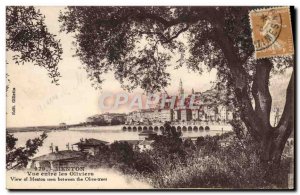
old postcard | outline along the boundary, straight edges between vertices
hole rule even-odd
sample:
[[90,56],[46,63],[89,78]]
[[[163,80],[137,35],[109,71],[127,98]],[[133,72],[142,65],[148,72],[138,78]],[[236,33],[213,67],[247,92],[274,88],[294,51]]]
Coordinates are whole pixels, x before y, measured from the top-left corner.
[[294,44],[295,37],[294,20],[294,7],[269,7],[184,6],[68,6],[64,7],[6,6],[6,98],[7,102],[6,155],[6,177],[7,189],[141,189],[154,190],[163,189],[226,190],[230,189],[243,190],[249,189],[260,190],[280,189],[295,190],[294,126],[295,102],[294,71],[295,67]]

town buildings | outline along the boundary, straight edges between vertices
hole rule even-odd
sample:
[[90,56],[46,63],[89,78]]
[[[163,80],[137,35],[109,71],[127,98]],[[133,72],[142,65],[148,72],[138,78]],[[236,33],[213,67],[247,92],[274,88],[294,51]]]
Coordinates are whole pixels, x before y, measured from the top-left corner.
[[105,121],[109,122],[110,123],[111,123],[113,119],[122,120],[123,120],[123,119],[125,116],[125,114],[121,113],[111,113],[107,112],[103,114],[101,114],[101,115]]
[[180,81],[177,95],[171,96],[166,93],[160,94],[160,98],[157,104],[149,108],[132,111],[126,115],[122,113],[110,113],[108,112],[90,117],[87,119],[87,123],[100,124],[104,123],[109,124],[113,124],[113,120],[117,121],[117,124],[125,124],[129,125],[136,124],[143,124],[147,125],[158,124],[162,124],[166,122],[185,123],[190,121],[195,122],[212,122],[227,123],[235,118],[232,106],[226,105],[225,101],[226,97],[226,93],[213,89],[202,92],[195,92],[193,88],[190,94],[185,93],[181,79]]
[[209,121],[228,122],[234,118],[233,109],[223,103],[217,99],[216,95],[216,91],[212,90],[207,91],[202,93],[200,92],[196,92],[192,89],[192,94],[185,94],[182,82],[180,79],[178,94],[175,96],[170,96],[166,94],[162,94],[159,102],[156,107],[149,109],[144,109],[136,111],[130,112],[127,116],[126,124],[136,124],[143,123],[141,124],[163,123],[167,121],[172,122],[204,121],[208,122]]
[[[214,122],[225,124],[239,116],[235,116],[233,107],[225,104],[226,94],[224,91],[213,89],[202,92],[195,92],[193,88],[190,94],[186,94],[181,79],[180,81],[178,91],[175,96],[171,96],[166,93],[162,93],[157,104],[150,108],[133,111],[127,114],[119,113],[110,113],[108,112],[90,117],[87,120],[88,123],[97,124],[115,125],[122,124],[132,125],[139,124],[149,125],[156,124],[164,124],[165,122],[182,123],[196,122],[200,123],[203,122],[216,123]],[[278,109],[274,109],[271,113],[270,121],[272,125],[277,125],[279,118]]]
[[126,114],[122,113],[112,113],[106,112],[106,113],[94,115],[95,116],[88,117],[86,122],[88,123],[101,125],[112,124],[110,125],[124,124],[126,120]]

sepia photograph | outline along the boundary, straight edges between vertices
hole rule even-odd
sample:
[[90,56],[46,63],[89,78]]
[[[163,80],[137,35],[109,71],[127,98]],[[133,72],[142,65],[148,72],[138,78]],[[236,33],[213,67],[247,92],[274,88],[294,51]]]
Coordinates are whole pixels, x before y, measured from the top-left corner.
[[296,190],[295,140],[295,73],[296,61],[294,48],[296,15],[294,6],[102,6],[11,6],[5,6],[6,76],[6,189],[11,190],[72,190],[76,189],[93,190],[219,190]]

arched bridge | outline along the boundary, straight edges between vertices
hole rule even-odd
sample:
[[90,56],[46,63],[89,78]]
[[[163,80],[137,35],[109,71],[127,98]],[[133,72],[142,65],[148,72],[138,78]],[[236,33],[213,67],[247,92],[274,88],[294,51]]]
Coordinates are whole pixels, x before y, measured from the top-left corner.
[[[162,131],[164,130],[164,126],[160,125],[125,125],[127,126],[123,126],[122,129],[123,131],[134,132],[140,132],[144,130],[155,131]],[[207,131],[211,130],[211,127],[207,125],[200,126],[198,125],[187,125],[189,126],[183,125],[175,125],[171,127],[175,128],[178,131]]]

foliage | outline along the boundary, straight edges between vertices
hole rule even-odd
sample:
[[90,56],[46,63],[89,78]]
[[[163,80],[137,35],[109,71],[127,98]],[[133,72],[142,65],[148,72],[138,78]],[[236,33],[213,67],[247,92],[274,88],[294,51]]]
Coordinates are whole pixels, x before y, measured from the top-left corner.
[[[195,147],[188,141],[183,142],[183,149],[187,154],[184,160],[179,157],[178,153],[162,153],[158,156],[158,150],[153,149],[152,151],[140,152],[134,151],[133,166],[129,165],[123,169],[124,173],[129,174],[149,182],[156,188],[216,188],[253,189],[262,188],[266,189],[283,188],[287,188],[287,174],[289,170],[290,159],[284,158],[280,167],[278,167],[276,175],[270,180],[266,178],[267,168],[260,160],[259,152],[251,137],[247,136],[240,140],[231,133],[220,136],[206,137],[199,138],[200,141],[206,143]],[[233,138],[226,147],[221,147],[219,142],[232,136]],[[212,143],[216,143],[216,147],[210,148]],[[166,144],[164,151],[170,148]]]
[[[146,91],[157,91],[167,86],[171,75],[165,71],[168,65],[165,61],[170,60],[170,55],[164,53],[157,48],[157,43],[156,39],[158,35],[154,32],[147,35],[148,31],[152,31],[152,23],[144,24],[140,21],[134,20],[129,15],[141,13],[147,8],[127,7],[69,7],[65,12],[60,15],[61,26],[61,30],[66,32],[75,33],[76,54],[85,66],[91,80],[96,87],[100,87],[103,81],[102,74],[113,70],[116,78],[121,82],[124,88],[131,90],[139,86]],[[149,45],[142,44],[145,40]],[[158,29],[162,27],[157,26]]]
[[[261,163],[259,154],[251,137],[248,137],[242,140],[234,140],[226,147],[216,147],[215,150],[209,150],[209,145],[199,146],[190,153],[186,158],[186,163],[182,163],[178,160],[173,162],[172,167],[168,162],[164,163],[160,163],[159,169],[155,171],[153,175],[145,175],[151,183],[153,185],[158,188],[221,188],[244,189],[255,189],[262,188],[266,189],[281,188],[287,188],[287,184],[288,162],[286,158],[283,159],[283,164],[277,170],[276,175],[272,177],[272,182],[265,177],[266,176],[267,168]],[[210,144],[212,140],[221,140],[233,135],[231,134],[224,137],[203,137],[205,143]],[[170,154],[165,154],[166,158]]]
[[[229,59],[226,49],[230,48],[240,63],[235,66],[244,66],[248,78],[252,79],[255,61],[252,55],[254,51],[251,36],[251,30],[249,25],[248,12],[253,8],[245,7],[125,7],[68,7],[60,16],[61,30],[70,33],[75,33],[76,45],[76,52],[90,74],[90,78],[100,85],[103,81],[101,74],[114,70],[116,78],[120,80],[124,87],[131,89],[140,86],[147,91],[153,91],[162,89],[168,84],[169,76],[166,72],[166,67],[170,65],[170,59],[174,57],[172,53],[179,52],[179,57],[177,67],[185,64],[188,68],[201,73],[205,64],[209,69],[214,67],[219,70],[218,74],[220,81],[219,86],[230,83],[230,71],[227,65],[234,59]],[[292,64],[287,62],[290,58],[275,58],[276,66],[288,67]],[[232,45],[223,45],[228,39]],[[217,16],[218,20],[213,19]]]
[[219,138],[218,136],[210,137],[212,136],[208,136],[204,137],[198,137],[196,141],[196,144],[197,148],[202,150],[203,154],[211,154],[213,152],[217,151],[219,149],[219,145],[218,140],[219,142]]
[[33,139],[30,139],[26,141],[25,147],[16,147],[16,143],[18,139],[16,138],[11,134],[10,135],[7,131],[6,136],[6,167],[8,170],[13,169],[19,169],[26,168],[27,165],[30,159],[30,158],[34,156],[38,150],[38,148],[42,146],[44,141],[47,137],[47,135],[45,132],[38,137]]
[[83,124],[85,125],[89,125],[100,126],[104,126],[109,124],[108,121],[105,120],[103,116],[99,115],[94,115],[96,116],[88,117],[87,121],[88,120],[89,121]]
[[181,132],[176,130],[176,128],[171,126],[169,123],[165,123],[164,128],[163,132],[162,130],[162,135],[157,135],[154,140],[152,144],[153,150],[152,148],[151,154],[155,157],[153,158],[162,159],[160,160],[165,159],[165,161],[170,163],[170,165],[174,163],[174,162],[178,160],[182,162],[183,162],[187,154],[184,148],[184,143],[181,137],[182,133]]
[[192,151],[196,149],[196,147],[192,140],[190,139],[186,139],[183,143],[183,145],[185,149],[187,152],[188,153],[192,153],[189,151]]
[[15,146],[18,139],[13,136],[13,135],[8,133],[7,131],[6,133],[6,152],[8,152],[14,149]]
[[126,142],[119,142],[117,141],[113,143],[108,147],[102,147],[98,153],[93,157],[89,159],[90,164],[97,167],[104,167],[113,168],[127,174],[139,173],[142,174],[149,174],[154,172],[157,168],[150,157],[147,153],[142,153],[136,150],[134,150],[132,145]]
[[88,122],[85,123],[85,125],[90,125],[101,126],[110,125],[108,124],[112,125],[116,125],[125,124],[125,122],[126,120],[124,116],[116,116],[112,117],[111,121],[105,120],[104,116],[100,115],[93,115],[95,116],[88,117],[87,120]]
[[234,131],[238,138],[243,139],[241,138],[245,138],[246,129],[242,122],[242,121],[235,119],[231,121],[230,122],[231,126],[233,127],[233,131]]
[[[225,133],[219,136],[207,136],[198,138],[195,145],[189,138],[183,142],[179,132],[173,131],[171,127],[166,124],[165,126],[167,131],[163,133],[165,135],[157,136],[153,145],[153,149],[141,152],[134,149],[132,145],[125,142],[115,142],[110,146],[100,151],[93,159],[88,159],[92,162],[98,162],[97,166],[117,169],[125,174],[147,182],[156,188],[222,188],[245,189],[256,189],[261,188],[266,189],[283,188],[287,188],[287,173],[289,173],[291,159],[284,157],[281,165],[271,179],[266,177],[268,170],[266,166],[260,162],[260,151],[257,150],[257,146],[252,137],[248,135],[240,139],[233,132]],[[225,147],[220,144],[223,140],[228,140]]]
[[[130,90],[140,87],[146,91],[152,93],[163,90],[169,83],[170,76],[167,70],[172,61],[176,61],[176,68],[184,65],[191,70],[202,73],[204,68],[209,70],[213,68],[217,69],[217,75],[218,79],[215,87],[220,91],[226,88],[226,94],[216,94],[227,97],[226,103],[235,107],[238,115],[244,123],[248,132],[260,143],[260,149],[264,150],[265,161],[269,161],[275,164],[279,164],[284,146],[293,129],[294,89],[294,74],[292,74],[286,95],[286,101],[283,114],[277,127],[273,128],[270,124],[270,115],[272,103],[272,99],[269,88],[270,72],[282,71],[289,67],[294,67],[293,56],[268,59],[255,59],[248,14],[254,7],[144,7],[78,7],[67,7],[65,11],[60,14],[61,30],[75,35],[76,54],[82,62],[90,77],[99,88],[103,81],[102,74],[112,71],[125,89]],[[265,146],[277,146],[274,148]]]
[[113,117],[111,121],[111,125],[118,125],[125,124],[126,119],[124,118],[126,117],[118,116],[117,117]]
[[134,156],[134,153],[131,145],[126,142],[115,142],[111,144],[110,149],[110,160],[113,161],[118,162],[122,164],[122,163],[126,165],[132,164]]
[[135,152],[133,167],[132,168],[143,175],[149,175],[153,173],[158,170],[159,167],[154,163],[151,157],[148,152]]
[[62,51],[62,47],[59,40],[56,40],[55,35],[51,34],[48,30],[45,24],[45,17],[40,12],[40,11],[31,6],[6,6],[6,50],[9,51],[16,52],[16,54],[12,57],[16,64],[23,64],[26,62],[32,62],[36,65],[45,68],[48,72],[49,77],[52,79],[52,83],[58,84],[58,80],[60,76],[58,69],[58,64],[61,59]]

